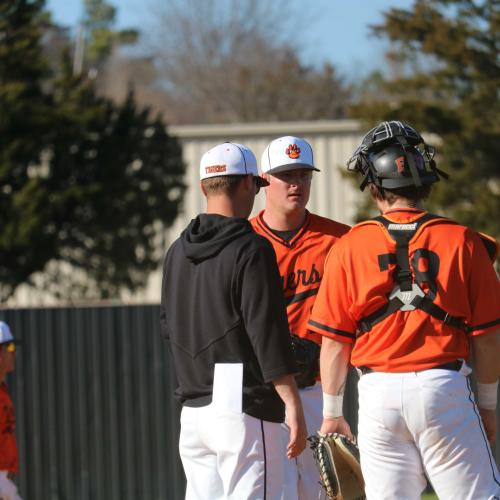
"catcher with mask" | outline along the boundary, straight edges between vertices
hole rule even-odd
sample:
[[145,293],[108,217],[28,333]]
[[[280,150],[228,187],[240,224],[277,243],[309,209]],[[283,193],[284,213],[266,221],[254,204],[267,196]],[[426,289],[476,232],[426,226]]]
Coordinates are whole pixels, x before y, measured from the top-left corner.
[[[495,241],[449,219],[426,212],[422,205],[433,184],[447,175],[436,167],[433,150],[415,129],[400,121],[382,122],[367,134],[349,162],[347,167],[363,175],[361,189],[368,187],[381,216],[357,225],[331,249],[325,264],[325,273],[309,322],[309,329],[323,336],[320,360],[324,397],[322,433],[337,432],[348,434],[342,414],[343,387],[349,364],[355,365],[359,373],[359,447],[367,499],[396,499],[419,500],[426,483],[426,473],[439,499],[492,499],[500,497],[500,476],[488,444],[495,438],[497,393],[500,370],[500,285],[491,262],[498,250]],[[467,375],[472,371],[467,364],[470,357],[473,361],[478,388],[475,401]]]

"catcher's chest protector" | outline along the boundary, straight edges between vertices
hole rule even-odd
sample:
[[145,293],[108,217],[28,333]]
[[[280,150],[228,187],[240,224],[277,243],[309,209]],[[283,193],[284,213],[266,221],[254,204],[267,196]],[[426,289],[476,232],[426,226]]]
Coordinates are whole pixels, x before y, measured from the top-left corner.
[[[409,244],[418,237],[423,230],[432,224],[457,224],[451,220],[427,213],[418,219],[408,223],[396,223],[383,216],[379,216],[361,223],[356,226],[374,224],[381,228],[396,245],[396,253],[378,255],[379,267],[382,271],[386,271],[391,263],[396,265],[393,275],[395,285],[388,297],[388,303],[384,305],[369,315],[362,318],[358,325],[358,336],[371,330],[373,326],[399,310],[403,311],[422,310],[445,323],[468,332],[469,328],[462,318],[451,316],[444,310],[434,303],[437,289],[435,278],[437,274],[437,268],[433,264],[435,253],[422,247],[416,250],[411,261],[409,255]],[[428,270],[424,272],[417,270],[419,258],[425,258],[428,263]],[[425,293],[421,288],[425,282],[428,289]]]

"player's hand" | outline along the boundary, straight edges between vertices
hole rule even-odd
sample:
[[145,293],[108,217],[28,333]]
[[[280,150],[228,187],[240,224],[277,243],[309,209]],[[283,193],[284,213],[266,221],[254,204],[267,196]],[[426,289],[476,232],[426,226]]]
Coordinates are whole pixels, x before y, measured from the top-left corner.
[[344,435],[350,439],[350,440],[354,440],[354,437],[352,433],[349,425],[343,416],[331,419],[323,419],[322,425],[319,433],[325,434],[330,433],[338,433]]
[[496,410],[488,410],[479,408],[479,410],[483,424],[488,440],[492,445],[496,438]]
[[307,430],[303,413],[301,408],[298,409],[294,408],[287,408],[287,423],[289,427],[290,439],[287,448],[287,456],[289,460],[296,457],[306,448]]

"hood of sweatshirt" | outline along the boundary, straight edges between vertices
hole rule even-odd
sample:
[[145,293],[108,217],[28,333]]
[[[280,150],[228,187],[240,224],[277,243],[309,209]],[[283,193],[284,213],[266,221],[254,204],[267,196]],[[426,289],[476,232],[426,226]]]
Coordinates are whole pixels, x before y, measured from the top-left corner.
[[194,218],[180,236],[182,247],[187,258],[194,263],[200,262],[211,258],[215,256],[230,243],[236,239],[254,231],[247,219],[236,217],[227,217],[215,214],[201,214]]

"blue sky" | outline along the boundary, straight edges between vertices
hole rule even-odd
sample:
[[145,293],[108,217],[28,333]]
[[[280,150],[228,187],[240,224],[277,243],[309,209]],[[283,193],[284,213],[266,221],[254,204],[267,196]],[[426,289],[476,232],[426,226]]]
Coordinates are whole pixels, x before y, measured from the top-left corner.
[[[304,18],[310,20],[300,33],[303,59],[311,64],[316,65],[326,61],[333,63],[340,73],[351,79],[361,76],[383,64],[384,42],[369,36],[369,25],[382,21],[382,12],[391,7],[407,8],[413,4],[413,0],[293,0],[304,12]],[[139,28],[146,24],[145,0],[112,0],[109,2],[117,7],[118,19],[118,26]],[[82,0],[47,0],[47,8],[51,11],[56,22],[72,27],[76,26],[82,12]]]

